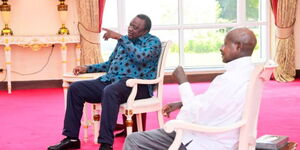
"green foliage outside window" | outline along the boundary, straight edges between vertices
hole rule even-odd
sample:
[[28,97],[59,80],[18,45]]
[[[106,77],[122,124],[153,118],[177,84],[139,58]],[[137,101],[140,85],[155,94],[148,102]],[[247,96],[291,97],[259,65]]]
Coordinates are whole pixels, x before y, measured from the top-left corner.
[[259,18],[259,13],[258,9],[259,5],[259,0],[247,0],[246,4],[246,8],[247,12],[246,13],[248,20],[258,20]]
[[219,31],[215,32],[216,31],[209,31],[205,34],[200,34],[194,38],[196,39],[194,40],[189,40],[187,44],[185,46],[185,52],[192,53],[206,53],[219,51],[220,48],[223,43],[224,39],[224,33]]
[[[203,53],[218,52],[222,44],[223,44],[224,36],[231,28],[225,28],[227,29],[211,30],[205,32],[201,32],[192,39],[186,42],[184,47],[185,53]],[[236,15],[237,10],[236,3],[237,0],[216,0],[218,3],[217,8],[214,10],[217,11],[218,16],[216,21],[220,23],[223,22],[234,22],[236,21],[237,13]],[[259,0],[247,0],[246,5],[247,3],[247,16],[248,20],[258,20],[259,14],[258,8],[259,4]],[[175,44],[173,44],[171,48],[171,52],[179,52],[179,46]],[[256,50],[260,47],[257,45]]]
[[[220,5],[221,11],[219,18],[227,19],[228,20],[236,20],[237,14],[236,15],[237,9],[237,0],[215,0],[218,1]],[[259,4],[259,0],[246,0],[246,15],[249,21],[250,20],[258,20],[259,14],[258,8]]]

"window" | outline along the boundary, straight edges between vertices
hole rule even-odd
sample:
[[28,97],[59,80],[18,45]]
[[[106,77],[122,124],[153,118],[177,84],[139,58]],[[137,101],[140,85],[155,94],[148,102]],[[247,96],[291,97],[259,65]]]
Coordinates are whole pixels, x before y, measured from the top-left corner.
[[132,19],[138,14],[144,14],[148,15],[151,19],[153,23],[154,27],[156,25],[177,25],[178,21],[178,4],[176,1],[172,0],[150,0],[152,1],[146,0],[126,0],[124,1],[125,5],[125,11],[126,25],[129,24]]
[[[219,67],[223,66],[219,49],[223,42],[224,37],[229,30],[235,27],[244,26],[251,28],[257,36],[258,42],[252,57],[254,61],[265,61],[268,57],[269,41],[268,32],[268,15],[269,11],[268,6],[268,2],[264,0],[150,0],[116,0],[114,1],[106,1],[106,5],[104,15],[103,26],[120,32],[126,35],[128,25],[132,18],[141,13],[147,14],[151,19],[153,23],[151,33],[159,37],[162,41],[171,40],[173,44],[167,60],[167,68],[173,68],[181,64],[186,68],[207,69]],[[115,45],[114,41],[102,41],[101,44],[102,45],[103,55],[109,55]],[[115,21],[113,21],[115,16],[117,16]]]

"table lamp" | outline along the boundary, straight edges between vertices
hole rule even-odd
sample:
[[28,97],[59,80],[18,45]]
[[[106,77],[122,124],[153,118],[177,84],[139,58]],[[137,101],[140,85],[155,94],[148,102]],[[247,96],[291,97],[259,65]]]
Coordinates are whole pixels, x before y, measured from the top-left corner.
[[7,3],[8,0],[2,0],[2,4],[0,5],[0,9],[3,22],[5,26],[2,30],[1,33],[2,37],[4,35],[13,35],[13,32],[12,31],[8,26],[10,18],[10,16],[11,6],[8,4]]
[[58,6],[57,4],[57,9],[59,13],[60,18],[62,25],[63,26],[59,29],[58,34],[63,35],[65,34],[69,34],[69,30],[65,27],[65,25],[67,18],[68,5],[65,4],[65,0],[59,0],[60,4]]

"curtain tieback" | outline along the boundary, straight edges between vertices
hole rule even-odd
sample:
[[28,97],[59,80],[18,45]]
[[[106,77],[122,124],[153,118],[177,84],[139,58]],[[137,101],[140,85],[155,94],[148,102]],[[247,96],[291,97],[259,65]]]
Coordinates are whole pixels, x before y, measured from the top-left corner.
[[279,27],[277,25],[276,30],[276,36],[281,39],[286,39],[292,35],[294,31],[294,27],[293,25],[289,27],[283,27],[285,28]]
[[100,34],[98,32],[94,32],[87,29],[80,23],[78,25],[78,29],[81,37],[89,42],[93,44],[99,44],[100,42]]

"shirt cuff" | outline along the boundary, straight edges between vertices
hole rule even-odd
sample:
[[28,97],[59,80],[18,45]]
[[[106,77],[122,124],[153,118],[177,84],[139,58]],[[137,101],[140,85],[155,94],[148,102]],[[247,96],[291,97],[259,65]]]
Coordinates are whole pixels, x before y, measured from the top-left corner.
[[194,94],[192,90],[191,86],[189,82],[185,82],[179,85],[179,91],[182,103],[184,104],[182,105],[186,105],[191,100],[191,96],[192,98]]
[[93,69],[92,66],[88,65],[86,65],[87,69],[87,71],[85,72],[89,73],[93,72],[92,69]]
[[189,82],[184,82],[179,85],[179,89],[180,91],[184,90],[184,89],[189,87],[190,86]]

